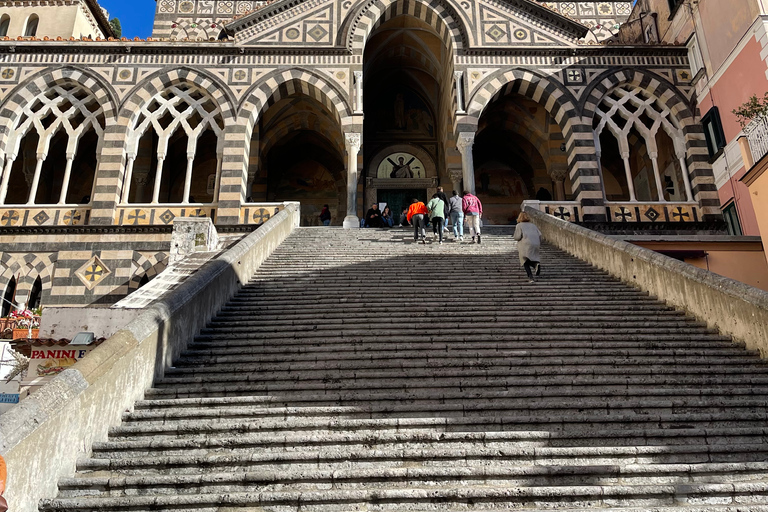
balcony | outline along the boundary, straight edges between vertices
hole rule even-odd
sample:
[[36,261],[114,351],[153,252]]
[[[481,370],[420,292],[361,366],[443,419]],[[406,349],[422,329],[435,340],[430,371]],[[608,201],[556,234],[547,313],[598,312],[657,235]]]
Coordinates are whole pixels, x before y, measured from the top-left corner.
[[761,160],[768,152],[768,118],[759,118],[754,120],[743,129],[748,143],[748,149],[742,146],[742,150],[747,149],[752,158],[752,162],[745,161],[745,164],[748,169],[753,165]]

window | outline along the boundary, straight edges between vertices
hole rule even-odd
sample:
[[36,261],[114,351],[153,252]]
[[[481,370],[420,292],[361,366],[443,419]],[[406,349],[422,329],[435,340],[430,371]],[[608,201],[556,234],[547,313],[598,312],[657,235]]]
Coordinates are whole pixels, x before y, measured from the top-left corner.
[[712,107],[702,119],[702,123],[704,130],[709,154],[711,158],[715,157],[726,145],[725,137],[720,118],[718,107]]
[[32,14],[27,21],[26,28],[24,34],[25,37],[32,37],[36,36],[38,28],[39,22],[39,18],[36,14]]
[[8,35],[8,33],[10,25],[10,17],[7,13],[0,18],[0,37],[4,37]]
[[694,78],[703,67],[703,60],[697,39],[696,34],[693,34],[689,40],[687,44],[690,68],[690,69]]
[[682,4],[684,0],[668,0],[669,7],[670,13],[670,19],[672,18],[676,11],[678,7]]
[[723,213],[724,219],[726,223],[729,234],[735,236],[742,236],[742,232],[739,220],[735,201],[731,201],[730,203],[726,205],[723,209]]

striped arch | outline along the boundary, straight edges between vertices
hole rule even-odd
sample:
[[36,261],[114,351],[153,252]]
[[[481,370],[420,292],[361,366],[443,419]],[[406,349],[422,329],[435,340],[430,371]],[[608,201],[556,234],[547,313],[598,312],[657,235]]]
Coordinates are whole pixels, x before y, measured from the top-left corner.
[[157,275],[167,268],[168,262],[168,254],[160,252],[150,256],[144,255],[138,252],[134,251],[132,258],[132,269],[133,273],[129,281],[128,285],[130,293],[138,289],[141,281],[146,276],[150,280],[154,279]]
[[515,69],[510,71],[496,73],[484,80],[470,97],[463,130],[475,130],[478,122],[485,108],[494,101],[509,94],[518,94],[542,105],[559,125],[563,135],[567,150],[568,168],[574,199],[582,203],[583,217],[585,221],[601,221],[605,219],[604,198],[594,140],[590,125],[585,125],[578,114],[576,101],[570,93],[559,83],[526,70]]
[[468,34],[459,14],[447,0],[366,0],[359,9],[350,13],[339,36],[347,39],[338,41],[338,44],[346,44],[347,48],[355,54],[362,55],[368,36],[379,26],[390,19],[403,14],[413,15],[433,27],[446,46],[456,52],[468,47]]
[[26,302],[36,279],[40,276],[43,292],[49,291],[52,287],[52,280],[53,268],[57,259],[57,253],[42,255],[32,253],[15,256],[5,253],[0,261],[3,271],[0,275],[0,288],[3,294],[11,278],[17,277],[16,290],[17,302]]
[[597,108],[608,94],[619,87],[640,89],[656,100],[659,107],[670,112],[679,126],[685,141],[686,159],[689,180],[691,184],[694,200],[700,204],[705,221],[721,218],[720,202],[713,171],[711,166],[704,133],[697,110],[693,109],[684,95],[666,79],[648,70],[632,69],[621,69],[607,72],[595,78],[593,87],[585,91],[582,109],[582,117],[591,123]]
[[48,69],[33,75],[20,85],[9,95],[0,107],[0,116],[7,121],[0,128],[0,152],[5,153],[10,136],[12,127],[16,125],[23,112],[24,107],[42,92],[46,91],[57,85],[63,85],[76,84],[81,88],[88,91],[101,104],[107,126],[114,124],[116,116],[117,106],[116,94],[110,85],[100,77],[82,69],[71,67],[62,67],[54,69]]
[[352,124],[352,110],[350,106],[350,98],[329,81],[319,75],[303,69],[294,68],[289,70],[277,71],[260,80],[246,95],[239,108],[239,117],[240,124],[244,124],[251,130],[263,112],[282,99],[296,93],[302,93],[317,100],[331,112],[342,127]]
[[185,83],[191,84],[202,90],[207,92],[220,107],[225,123],[229,124],[235,117],[235,101],[227,85],[215,77],[206,74],[199,70],[184,67],[176,69],[160,71],[146,78],[129,93],[121,106],[118,121],[121,126],[127,127],[134,122],[142,105],[149,101],[157,94],[174,85]]

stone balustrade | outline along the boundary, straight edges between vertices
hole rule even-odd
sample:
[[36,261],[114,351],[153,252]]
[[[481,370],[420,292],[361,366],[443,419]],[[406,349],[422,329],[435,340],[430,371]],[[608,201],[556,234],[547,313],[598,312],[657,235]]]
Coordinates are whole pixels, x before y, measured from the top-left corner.
[[20,227],[63,226],[72,226],[87,225],[90,218],[91,206],[9,206],[0,208],[0,226],[9,228]]
[[[607,220],[612,223],[658,223],[662,222],[669,223],[689,223],[702,221],[702,214],[698,203],[680,202],[607,202],[605,205]],[[580,204],[576,202],[546,201],[525,201],[522,208],[529,207],[551,215],[560,219],[572,222],[581,222]]]

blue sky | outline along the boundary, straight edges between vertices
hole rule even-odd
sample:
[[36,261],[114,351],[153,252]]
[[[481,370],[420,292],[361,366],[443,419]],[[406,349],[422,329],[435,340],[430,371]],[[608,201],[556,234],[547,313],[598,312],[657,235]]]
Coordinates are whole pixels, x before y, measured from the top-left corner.
[[154,14],[156,6],[156,0],[99,0],[100,5],[109,11],[110,18],[116,17],[120,19],[124,37],[132,38],[137,36],[143,38],[151,36]]

